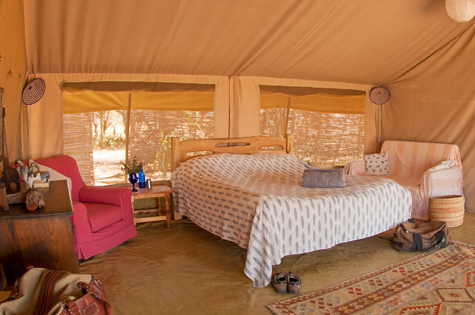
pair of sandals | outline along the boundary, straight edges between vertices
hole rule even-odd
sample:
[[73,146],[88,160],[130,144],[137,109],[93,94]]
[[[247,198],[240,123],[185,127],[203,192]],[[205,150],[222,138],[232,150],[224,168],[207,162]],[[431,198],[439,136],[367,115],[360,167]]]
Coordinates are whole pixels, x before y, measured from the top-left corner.
[[297,294],[300,292],[301,280],[299,276],[292,272],[287,273],[277,273],[272,276],[271,283],[276,293],[284,293]]

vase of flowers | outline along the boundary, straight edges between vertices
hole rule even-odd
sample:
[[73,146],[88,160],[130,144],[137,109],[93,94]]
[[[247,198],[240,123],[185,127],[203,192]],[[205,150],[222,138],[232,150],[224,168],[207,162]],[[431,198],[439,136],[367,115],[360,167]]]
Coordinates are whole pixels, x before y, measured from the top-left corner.
[[138,179],[137,174],[140,170],[142,167],[142,163],[139,163],[136,156],[135,155],[132,161],[128,160],[125,162],[120,161],[120,165],[119,168],[127,174],[128,174],[128,179],[131,184],[132,182],[132,192],[136,192],[135,185],[137,183]]

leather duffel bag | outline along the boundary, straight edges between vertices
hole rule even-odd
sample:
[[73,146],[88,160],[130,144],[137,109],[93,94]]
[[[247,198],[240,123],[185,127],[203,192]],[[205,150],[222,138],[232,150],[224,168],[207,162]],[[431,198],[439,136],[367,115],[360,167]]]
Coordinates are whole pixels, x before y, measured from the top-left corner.
[[55,271],[43,268],[31,268],[17,280],[8,299],[0,303],[0,315],[7,315],[90,315],[108,315],[112,314],[112,307],[107,298],[106,293],[101,283],[93,276],[86,274],[75,274],[64,271]]
[[439,222],[435,221],[429,222],[424,222],[416,224],[413,220],[408,220],[408,221],[397,226],[391,242],[392,246],[397,250],[403,252],[411,252],[415,251],[428,252],[439,248],[443,248],[450,244],[451,239],[446,222]]

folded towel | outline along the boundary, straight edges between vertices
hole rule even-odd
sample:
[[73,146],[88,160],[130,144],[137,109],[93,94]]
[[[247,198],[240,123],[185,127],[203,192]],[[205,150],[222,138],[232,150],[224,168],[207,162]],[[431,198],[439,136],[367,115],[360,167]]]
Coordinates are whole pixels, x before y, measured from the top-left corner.
[[453,160],[446,160],[441,162],[437,165],[429,169],[429,171],[433,171],[442,169],[449,168],[455,165],[456,162]]
[[342,187],[346,186],[345,178],[344,169],[323,169],[309,168],[304,171],[303,176],[303,187],[310,188],[323,188]]
[[[441,162],[435,166],[428,169],[427,172],[434,172],[438,170],[450,168],[456,164],[456,161],[452,160],[446,160]],[[419,186],[423,180],[424,176],[424,174],[423,174],[417,185]]]

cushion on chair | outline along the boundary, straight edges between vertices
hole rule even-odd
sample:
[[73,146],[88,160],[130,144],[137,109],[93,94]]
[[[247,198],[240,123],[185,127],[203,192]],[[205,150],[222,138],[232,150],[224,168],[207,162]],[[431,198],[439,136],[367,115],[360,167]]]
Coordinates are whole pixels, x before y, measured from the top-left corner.
[[123,218],[123,210],[118,206],[108,204],[90,203],[84,203],[85,207],[86,205],[90,226],[93,233],[111,225],[112,224],[121,221]]
[[389,167],[388,156],[388,152],[384,152],[380,154],[374,154],[364,155],[365,165],[366,174],[371,175],[386,175],[391,173]]

